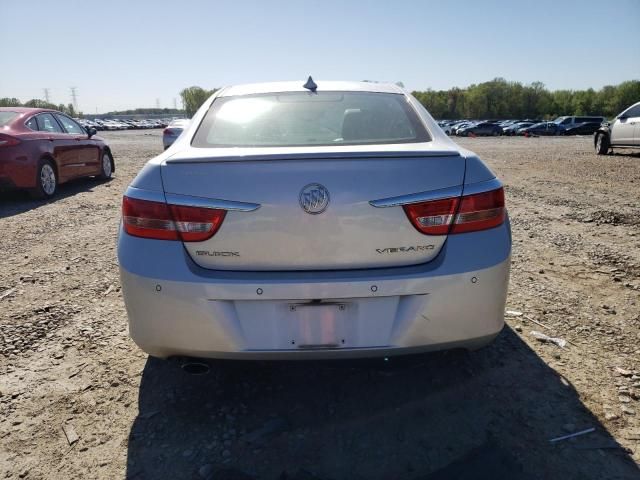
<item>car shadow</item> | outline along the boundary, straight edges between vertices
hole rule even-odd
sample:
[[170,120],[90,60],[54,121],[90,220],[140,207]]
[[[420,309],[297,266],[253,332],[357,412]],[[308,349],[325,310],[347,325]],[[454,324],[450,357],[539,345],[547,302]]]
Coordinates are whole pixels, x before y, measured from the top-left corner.
[[614,149],[611,153],[612,156],[622,156],[629,157],[640,158],[640,151],[628,151],[624,149]]
[[[575,389],[507,327],[491,346],[475,352],[456,351],[372,360],[281,362],[213,361],[209,374],[191,375],[180,369],[180,362],[149,358],[143,371],[139,395],[139,413],[132,426],[128,444],[127,478],[146,479],[170,478],[261,479],[402,479],[427,480],[452,479],[639,478],[640,470],[627,451],[621,447],[581,401]],[[551,444],[550,439],[594,427],[594,432]]]
[[86,177],[72,180],[63,184],[58,186],[58,190],[53,198],[48,200],[33,199],[26,190],[14,189],[10,190],[0,191],[0,218],[6,218],[23,213],[77,194],[90,191],[97,186],[112,181],[112,179],[105,180],[94,177]]

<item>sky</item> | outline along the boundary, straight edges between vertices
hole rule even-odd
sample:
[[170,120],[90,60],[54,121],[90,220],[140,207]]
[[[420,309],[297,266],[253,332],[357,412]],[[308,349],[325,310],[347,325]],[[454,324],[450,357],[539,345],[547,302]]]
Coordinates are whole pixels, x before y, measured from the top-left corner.
[[310,73],[317,80],[361,80],[400,81],[411,90],[460,88],[499,77],[524,83],[542,81],[550,90],[598,88],[640,78],[640,0],[594,1],[589,0],[477,1],[419,0],[370,1],[288,1],[112,0],[99,2],[67,0],[0,0],[0,97],[43,98],[47,87],[52,103],[71,103],[71,87],[76,87],[78,109],[86,114],[131,108],[180,105],[179,91],[193,84],[209,89],[233,84],[283,80],[305,80]]

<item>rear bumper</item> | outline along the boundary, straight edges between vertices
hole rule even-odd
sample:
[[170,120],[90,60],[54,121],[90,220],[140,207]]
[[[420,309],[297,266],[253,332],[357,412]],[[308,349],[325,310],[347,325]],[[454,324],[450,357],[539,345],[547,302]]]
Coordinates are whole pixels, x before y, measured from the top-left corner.
[[3,147],[3,150],[0,154],[0,188],[4,189],[21,188],[32,188],[36,186],[36,174],[37,166],[24,151],[21,145],[13,147]]
[[[136,238],[120,232],[118,251],[123,292],[132,338],[146,352],[157,357],[186,356],[220,358],[273,359],[358,357],[402,354],[458,347],[475,348],[487,343],[499,333],[504,323],[503,315],[509,276],[511,241],[509,222],[500,227],[482,232],[450,236],[437,258],[426,264],[408,267],[328,272],[235,272],[206,270],[193,263],[180,243]],[[299,346],[309,335],[304,318],[292,310],[292,305],[305,303],[314,300],[342,305],[340,313],[330,307],[314,321],[319,327],[318,339],[329,335],[331,339],[312,348]]]

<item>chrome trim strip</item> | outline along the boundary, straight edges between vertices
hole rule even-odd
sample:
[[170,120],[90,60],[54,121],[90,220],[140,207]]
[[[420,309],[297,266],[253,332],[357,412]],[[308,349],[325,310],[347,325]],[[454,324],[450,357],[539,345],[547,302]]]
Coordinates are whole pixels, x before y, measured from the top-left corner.
[[167,193],[136,188],[129,186],[125,192],[126,196],[136,199],[174,204],[174,205],[189,206],[214,209],[219,209],[231,211],[236,211],[249,212],[257,210],[262,205],[251,203],[241,202],[184,195]]
[[442,189],[405,195],[369,201],[370,205],[377,208],[382,208],[405,205],[429,201],[438,200],[485,192],[497,189],[503,187],[503,183],[496,177],[491,180]]
[[254,211],[260,208],[260,204],[251,203],[208,198],[175,194],[169,193],[165,193],[167,203],[175,205],[189,206],[214,209],[220,209],[230,211],[234,211],[249,212]]
[[493,178],[493,179],[486,181],[469,184],[464,184],[463,195],[468,195],[486,192],[490,191],[495,190],[503,186],[502,182],[497,178]]
[[165,201],[164,193],[159,191],[154,191],[143,189],[141,189],[129,186],[126,190],[124,194],[125,196],[136,199],[149,201],[162,202],[164,203]]
[[462,185],[458,186],[436,190],[405,195],[375,200],[369,202],[373,207],[380,208],[399,206],[423,202],[443,199],[455,197],[460,197],[462,193]]

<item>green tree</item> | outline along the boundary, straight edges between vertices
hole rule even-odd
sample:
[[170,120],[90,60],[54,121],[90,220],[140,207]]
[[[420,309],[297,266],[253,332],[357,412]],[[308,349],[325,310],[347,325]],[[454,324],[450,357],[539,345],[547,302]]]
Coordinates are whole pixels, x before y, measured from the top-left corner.
[[210,91],[204,89],[198,86],[194,86],[183,89],[180,93],[186,114],[190,118],[200,107],[217,89],[214,89]]
[[22,105],[18,98],[10,98],[6,97],[4,98],[0,98],[0,107],[15,107],[20,106]]
[[616,87],[616,91],[611,106],[612,110],[610,114],[612,117],[622,112],[626,108],[640,100],[640,81],[636,80],[628,81],[622,83]]

